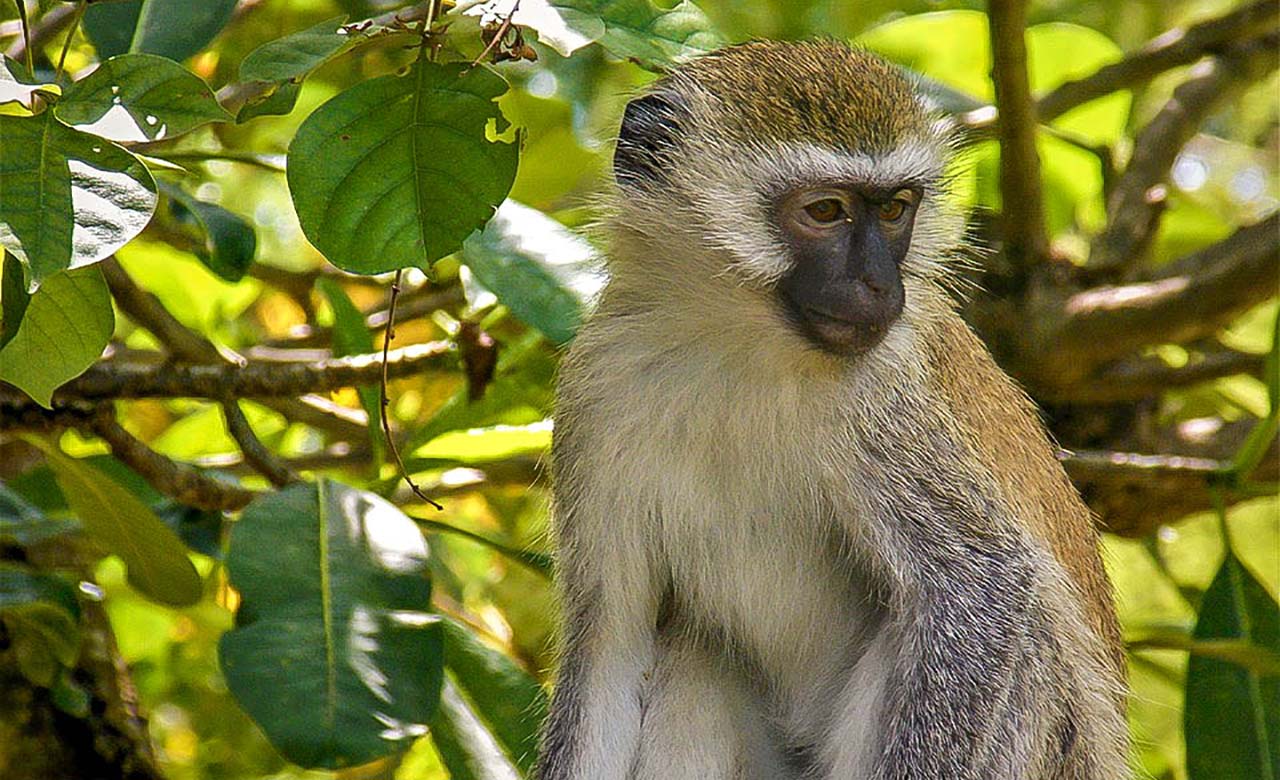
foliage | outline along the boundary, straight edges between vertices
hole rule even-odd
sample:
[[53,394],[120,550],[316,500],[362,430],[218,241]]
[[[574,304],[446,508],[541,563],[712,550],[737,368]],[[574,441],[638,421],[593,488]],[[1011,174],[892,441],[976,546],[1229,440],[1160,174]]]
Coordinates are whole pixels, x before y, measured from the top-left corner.
[[[1011,145],[993,126],[992,33],[982,4],[968,0],[760,1],[541,0],[441,3],[380,0],[42,2],[0,5],[0,78],[0,683],[17,678],[51,708],[84,723],[123,708],[85,647],[111,647],[127,665],[150,722],[132,747],[170,778],[333,777],[527,777],[533,766],[555,631],[543,477],[555,366],[602,283],[583,227],[597,215],[590,194],[606,186],[611,138],[628,96],[668,65],[739,39],[828,35],[859,42],[909,69],[960,130],[964,145],[952,192],[978,239],[998,250],[976,257],[965,316],[1044,407],[1071,474],[1111,530],[1105,550],[1129,647],[1135,762],[1155,778],[1280,777],[1280,503],[1276,498],[1275,438],[1280,419],[1280,318],[1274,290],[1258,287],[1255,231],[1273,224],[1278,201],[1275,73],[1246,63],[1261,34],[1275,35],[1275,13],[1024,129],[1038,155],[1046,248],[1035,268],[1012,268],[999,247],[1033,226],[999,224]],[[1248,4],[1202,0],[1140,5],[1069,0],[1032,6],[1026,38],[1029,84],[1042,109],[1175,26],[1231,17]],[[1087,295],[1117,289],[1131,302],[1175,272],[1192,290],[1167,317],[1097,323],[1078,314]],[[1238,57],[1240,76],[1189,109],[1190,120],[1159,137],[1173,90],[1204,76],[1190,65],[1205,55]],[[1116,209],[1131,187],[1159,199],[1126,268],[1096,267],[1137,208]],[[1233,297],[1215,291],[1206,268],[1236,275]],[[1146,159],[1171,150],[1155,181],[1140,180]],[[439,515],[403,480],[400,467],[444,507]]]

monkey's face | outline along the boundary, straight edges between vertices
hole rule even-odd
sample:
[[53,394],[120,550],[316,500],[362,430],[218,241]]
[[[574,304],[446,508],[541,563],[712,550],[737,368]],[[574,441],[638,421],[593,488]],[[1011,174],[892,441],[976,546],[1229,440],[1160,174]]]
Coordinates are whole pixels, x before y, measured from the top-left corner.
[[902,312],[905,298],[901,267],[908,250],[921,192],[919,186],[885,187],[843,185],[796,189],[777,198],[772,217],[791,254],[790,268],[776,285],[776,291],[791,323],[818,347],[836,354],[851,355],[862,353],[878,344]]

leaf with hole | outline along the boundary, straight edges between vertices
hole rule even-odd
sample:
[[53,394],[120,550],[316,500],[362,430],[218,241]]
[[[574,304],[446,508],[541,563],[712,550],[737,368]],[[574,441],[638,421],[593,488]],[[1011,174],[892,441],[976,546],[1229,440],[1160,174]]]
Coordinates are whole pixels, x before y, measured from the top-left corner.
[[0,379],[14,385],[48,408],[55,388],[85,372],[102,354],[114,330],[114,315],[109,291],[99,269],[91,266],[62,272],[48,278],[39,290],[31,296],[16,331],[0,351]]
[[287,174],[290,191],[303,231],[312,244],[334,264],[353,273],[370,274],[411,267],[424,267],[457,250],[470,233],[483,226],[509,191],[516,172],[519,144],[488,140],[486,128],[492,122],[499,133],[507,127],[495,99],[507,91],[506,81],[485,67],[470,68],[464,63],[438,64],[423,62],[413,65],[406,76],[381,76],[346,90],[317,109],[300,127],[289,149]]
[[55,445],[34,437],[29,440],[40,446],[69,505],[81,522],[87,533],[107,550],[119,556],[127,568],[129,584],[154,601],[171,606],[187,606],[198,602],[202,595],[202,581],[187,555],[186,548],[175,533],[158,518],[152,510],[130,491],[90,465],[62,453]]
[[22,262],[27,278],[27,289],[33,292],[46,277],[65,269],[87,265],[104,259],[138,234],[148,224],[156,204],[156,185],[143,163],[124,149],[101,138],[74,129],[59,121],[50,110],[39,115],[28,117],[0,116],[0,193],[0,244]]
[[141,142],[158,140],[182,133],[208,122],[230,121],[232,117],[217,101],[208,85],[196,75],[173,61],[156,55],[136,53],[119,55],[103,62],[93,73],[71,85],[55,106],[55,113],[63,122],[114,141]]
[[443,676],[442,641],[437,616],[428,612],[430,599],[426,544],[417,526],[396,507],[375,495],[327,480],[312,484],[295,484],[251,502],[232,532],[227,562],[232,585],[242,594],[236,628],[222,637],[219,646],[220,661],[231,692],[286,758],[302,766],[334,768],[363,764],[401,749],[424,733],[436,708]]
[[[1216,657],[1194,653],[1189,660],[1186,677],[1185,725],[1188,773],[1191,780],[1251,780],[1280,777],[1280,676],[1264,674]],[[1198,641],[1239,640],[1271,650],[1280,649],[1280,606],[1271,594],[1230,551],[1203,597],[1193,637]]]

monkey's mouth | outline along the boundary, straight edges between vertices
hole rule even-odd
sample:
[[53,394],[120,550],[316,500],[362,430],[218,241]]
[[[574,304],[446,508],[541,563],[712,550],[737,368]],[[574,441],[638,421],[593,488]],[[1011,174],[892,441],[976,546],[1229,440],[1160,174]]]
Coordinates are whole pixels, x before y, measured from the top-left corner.
[[793,322],[808,340],[823,351],[842,356],[854,356],[867,351],[879,344],[886,335],[890,322],[858,312],[836,313],[827,308],[805,305],[791,307]]

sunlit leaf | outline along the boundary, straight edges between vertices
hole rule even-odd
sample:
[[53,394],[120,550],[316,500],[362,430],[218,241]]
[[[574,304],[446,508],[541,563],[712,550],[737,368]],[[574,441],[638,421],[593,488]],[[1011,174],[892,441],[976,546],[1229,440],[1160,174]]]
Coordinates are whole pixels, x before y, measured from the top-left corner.
[[482,226],[509,191],[516,169],[518,145],[487,139],[486,126],[496,121],[499,133],[506,128],[495,99],[508,89],[505,80],[483,67],[468,68],[466,63],[437,64],[423,62],[414,65],[406,76],[382,76],[348,89],[316,110],[301,126],[289,149],[288,183],[305,236],[334,264],[354,273],[377,273],[401,268],[425,266],[458,249],[472,231]]
[[[1260,674],[1225,660],[1193,654],[1187,668],[1185,717],[1188,773],[1193,780],[1252,780],[1280,775],[1280,676]],[[1280,605],[1229,550],[1221,568],[1203,597],[1194,636],[1197,641],[1240,640],[1273,650],[1280,647]]]
[[48,111],[33,117],[0,116],[0,193],[0,245],[16,256],[26,268],[29,290],[33,290],[47,277],[59,271],[98,262],[136,236],[149,221],[156,204],[156,186],[145,166],[133,155],[106,140],[68,127]]
[[[707,16],[691,0],[683,0],[668,8],[660,7],[647,0],[523,0],[512,21],[536,31],[540,40],[565,56],[592,42],[598,42],[613,55],[632,60],[646,67],[661,69],[691,57],[720,47],[724,42],[714,30]],[[511,13],[499,5],[496,11],[506,17]]]
[[531,773],[535,765],[538,735],[548,707],[547,694],[535,679],[504,654],[483,644],[466,628],[453,621],[444,624],[446,666],[473,712],[495,738],[506,754],[522,772]]
[[454,685],[447,681],[441,693],[440,705],[429,726],[433,744],[448,772],[450,780],[519,780],[519,773],[494,736],[462,697]]
[[430,583],[427,577],[427,547],[416,525],[395,507],[375,495],[326,480],[313,484],[296,484],[250,503],[233,531],[227,561],[232,583],[243,596],[235,628],[220,640],[220,660],[231,692],[285,757],[304,766],[333,768],[362,764],[399,749],[424,732],[436,708],[443,673],[441,632],[436,617],[429,613]]
[[[578,330],[583,314],[583,299],[599,286],[599,279],[582,268],[591,256],[590,248],[569,230],[537,210],[508,201],[498,211],[482,231],[468,238],[463,247],[462,260],[474,273],[478,281],[491,291],[519,318],[541,331],[556,344],[566,345]],[[553,271],[558,265],[561,270],[575,262],[582,278],[578,279],[580,294],[576,294],[565,286]]]
[[235,10],[236,0],[121,0],[117,2],[96,3],[88,7],[83,18],[83,27],[102,59],[129,52],[149,53],[180,61],[203,49],[227,24]]
[[67,381],[81,374],[100,357],[113,332],[114,316],[110,295],[99,268],[91,266],[58,273],[46,279],[40,289],[31,295],[15,334],[0,350],[0,379],[17,386],[42,405],[49,407],[54,390]]
[[56,446],[37,439],[32,439],[40,445],[66,499],[89,535],[110,552],[119,556],[127,568],[129,583],[154,601],[173,606],[184,606],[196,603],[202,596],[202,582],[177,535],[156,516],[152,510],[125,488],[90,465],[62,453]]
[[233,118],[218,103],[208,85],[197,76],[171,60],[151,54],[123,54],[105,61],[90,75],[69,87],[55,106],[56,115],[68,124],[81,126],[82,130],[117,141],[151,141],[182,133],[207,122],[228,121]]

